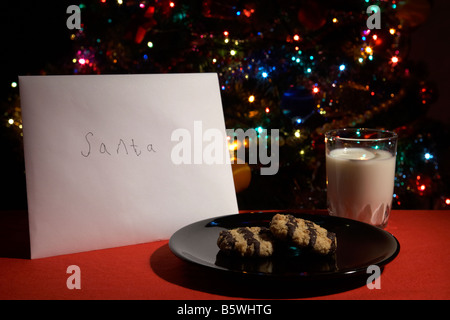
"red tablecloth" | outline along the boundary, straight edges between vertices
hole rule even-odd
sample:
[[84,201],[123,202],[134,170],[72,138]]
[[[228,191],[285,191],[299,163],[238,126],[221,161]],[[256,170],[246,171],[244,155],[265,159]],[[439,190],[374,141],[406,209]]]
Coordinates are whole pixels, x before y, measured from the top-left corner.
[[[271,298],[342,299],[450,299],[450,211],[412,211],[401,210],[393,212],[386,230],[393,234],[400,242],[401,248],[398,257],[385,267],[380,278],[381,289],[370,289],[364,284],[336,284],[317,290],[314,286],[302,288],[297,285],[274,283],[268,284],[263,281],[246,281],[240,278],[214,273],[183,261],[173,255],[168,246],[168,240],[142,244],[34,260],[23,258],[5,258],[26,252],[23,246],[28,240],[23,231],[26,226],[26,219],[11,218],[12,213],[0,214],[0,243],[0,299],[165,299],[206,299],[211,300],[222,299]],[[66,282],[69,276],[66,269],[72,265],[79,265],[81,289],[68,289]]]

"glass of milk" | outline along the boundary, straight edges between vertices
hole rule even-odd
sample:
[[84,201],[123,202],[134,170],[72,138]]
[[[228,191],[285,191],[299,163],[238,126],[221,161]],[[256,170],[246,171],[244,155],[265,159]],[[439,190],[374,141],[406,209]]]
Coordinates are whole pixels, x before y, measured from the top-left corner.
[[325,134],[327,185],[327,196],[328,208],[330,215],[348,218],[368,223],[384,229],[386,225],[390,214],[393,195],[397,144],[397,134],[386,130],[348,128],[329,131]]

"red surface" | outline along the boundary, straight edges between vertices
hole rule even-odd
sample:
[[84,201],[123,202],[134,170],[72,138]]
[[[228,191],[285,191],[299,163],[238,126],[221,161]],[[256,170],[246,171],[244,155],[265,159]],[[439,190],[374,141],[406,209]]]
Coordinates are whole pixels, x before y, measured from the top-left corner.
[[[214,299],[253,298],[362,299],[450,299],[450,211],[393,211],[387,229],[399,240],[401,247],[398,257],[385,267],[380,279],[381,289],[369,290],[364,283],[329,283],[318,288],[314,285],[310,286],[288,283],[257,281],[232,277],[226,274],[218,274],[187,263],[174,256],[169,249],[167,240],[149,243],[34,260],[23,258],[0,258],[0,299],[184,299]],[[19,219],[19,214],[12,218],[10,213],[0,213],[0,256],[12,256],[26,253],[27,236],[23,228],[26,224],[26,219]],[[69,276],[66,272],[69,265],[78,265],[81,271],[81,289],[68,289],[66,283]]]

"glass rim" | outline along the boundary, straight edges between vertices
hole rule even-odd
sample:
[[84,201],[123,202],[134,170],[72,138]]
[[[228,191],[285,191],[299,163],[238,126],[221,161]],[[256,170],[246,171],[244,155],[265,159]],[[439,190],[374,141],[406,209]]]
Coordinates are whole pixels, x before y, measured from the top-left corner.
[[[342,128],[338,129],[334,129],[329,131],[325,133],[325,137],[327,140],[331,138],[337,139],[345,141],[386,141],[396,139],[398,138],[398,134],[393,131],[381,129],[363,128]],[[386,136],[374,138],[356,137],[343,137],[335,134],[342,132],[355,133],[359,131],[360,132],[374,133],[386,135]]]

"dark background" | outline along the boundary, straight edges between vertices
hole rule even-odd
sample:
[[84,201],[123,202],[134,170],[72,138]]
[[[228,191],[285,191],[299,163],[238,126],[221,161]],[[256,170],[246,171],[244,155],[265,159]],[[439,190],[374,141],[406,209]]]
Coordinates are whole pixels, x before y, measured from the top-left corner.
[[[69,38],[70,32],[66,26],[66,9],[70,2],[64,1],[0,1],[0,39],[1,43],[0,58],[0,96],[2,103],[9,103],[4,101],[11,92],[11,83],[18,82],[18,75],[41,74],[48,63],[56,64],[67,62],[67,56],[71,56],[72,45]],[[450,9],[450,1],[442,0],[435,0],[433,4],[428,20],[416,29],[411,40],[410,58],[415,61],[423,63],[428,71],[427,79],[435,83],[438,91],[438,99],[430,106],[427,116],[446,125],[450,125],[450,59],[448,55],[450,51],[450,20],[448,16]],[[1,166],[0,170],[1,184],[0,209],[21,209],[26,208],[26,196],[23,154],[21,150],[21,140],[16,133],[2,123],[0,129]],[[448,164],[442,170],[449,175]],[[6,117],[1,117],[2,121],[7,121]],[[447,146],[447,154],[450,152]]]

